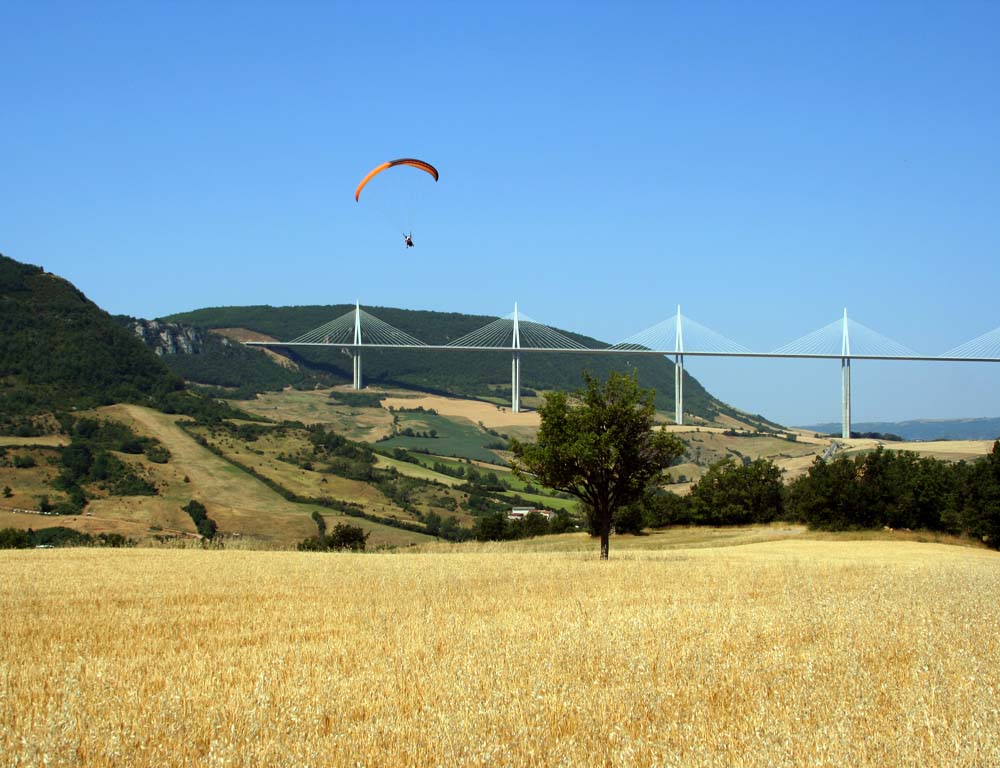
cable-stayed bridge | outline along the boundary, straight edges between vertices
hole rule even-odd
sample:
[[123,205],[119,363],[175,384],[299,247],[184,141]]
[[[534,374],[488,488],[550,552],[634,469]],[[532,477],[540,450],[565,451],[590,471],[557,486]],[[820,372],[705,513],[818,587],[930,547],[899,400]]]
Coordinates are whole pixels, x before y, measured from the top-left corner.
[[446,344],[428,344],[364,311],[357,302],[354,309],[327,323],[286,342],[246,342],[247,346],[270,347],[337,347],[353,357],[353,387],[362,389],[362,355],[365,350],[492,351],[511,354],[512,412],[520,412],[521,356],[525,353],[570,353],[673,356],[675,364],[675,422],[683,425],[683,375],[684,357],[735,357],[760,358],[840,359],[842,372],[842,435],[848,439],[851,427],[851,360],[877,360],[959,362],[1000,362],[1000,326],[940,355],[922,354],[848,317],[846,308],[840,319],[768,352],[754,351],[683,315],[679,305],[675,315],[615,344],[602,347],[588,347],[555,329],[538,322],[519,312],[516,303],[513,312]]

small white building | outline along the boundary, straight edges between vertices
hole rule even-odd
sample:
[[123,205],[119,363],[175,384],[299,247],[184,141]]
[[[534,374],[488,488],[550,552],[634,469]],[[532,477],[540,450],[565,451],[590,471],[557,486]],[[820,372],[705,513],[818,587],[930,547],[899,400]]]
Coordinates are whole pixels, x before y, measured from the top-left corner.
[[525,507],[513,507],[508,514],[508,519],[515,520],[519,520],[523,519],[529,514],[533,512],[540,514],[550,520],[555,517],[555,512],[545,509]]

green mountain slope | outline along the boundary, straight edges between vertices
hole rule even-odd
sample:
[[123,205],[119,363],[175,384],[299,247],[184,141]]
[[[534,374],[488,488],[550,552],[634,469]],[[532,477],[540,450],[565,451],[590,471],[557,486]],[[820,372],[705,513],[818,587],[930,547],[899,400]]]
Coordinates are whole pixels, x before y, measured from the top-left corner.
[[[510,397],[510,355],[502,352],[366,351],[363,357],[365,383],[418,388],[430,391],[481,397]],[[630,359],[601,355],[525,353],[522,358],[522,386],[529,390],[574,390],[580,387],[584,370],[605,379],[612,370],[636,370],[641,386],[655,389],[657,408],[669,411],[674,407],[674,363],[667,358],[640,356]],[[204,328],[244,328],[282,340],[292,339],[354,309],[349,305],[278,307],[262,306],[208,308],[168,316],[167,321]],[[494,321],[494,317],[377,307],[368,311],[393,326],[431,344],[444,344]],[[287,351],[289,358],[316,372],[324,372],[340,381],[351,381],[351,359],[336,349],[296,349]],[[745,415],[713,397],[699,382],[685,372],[684,391],[685,412],[711,420],[723,413],[747,420]],[[603,347],[606,343],[559,328],[562,333],[587,346]],[[755,420],[766,423],[761,416]]]
[[46,272],[39,267],[20,263],[0,254],[0,415],[7,417],[56,409],[82,408],[117,402],[146,402],[151,397],[182,388],[183,382],[137,339],[66,280]]

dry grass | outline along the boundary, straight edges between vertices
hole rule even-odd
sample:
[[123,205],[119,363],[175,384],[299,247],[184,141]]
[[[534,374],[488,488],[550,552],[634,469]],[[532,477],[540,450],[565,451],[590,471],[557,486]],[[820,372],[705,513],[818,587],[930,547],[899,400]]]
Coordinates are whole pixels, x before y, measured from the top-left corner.
[[[237,533],[273,545],[282,544],[289,546],[317,532],[310,515],[315,509],[326,518],[331,527],[338,522],[346,522],[363,527],[371,533],[370,546],[401,546],[428,540],[426,536],[355,518],[345,517],[327,508],[290,502],[268,486],[201,446],[175,423],[180,417],[163,414],[141,406],[115,405],[101,410],[103,415],[113,417],[130,425],[139,433],[158,438],[171,453],[171,460],[165,465],[154,465],[141,459],[135,459],[155,473],[160,495],[154,497],[116,498],[91,502],[86,509],[96,518],[119,518],[130,526],[135,520],[168,531],[194,529],[189,517],[179,509],[194,497],[203,503],[223,534]],[[119,531],[134,536],[129,526]],[[50,521],[60,518],[44,518]]]
[[448,486],[455,486],[462,485],[467,481],[463,478],[457,478],[434,471],[419,464],[411,463],[380,455],[376,455],[375,467],[379,469],[394,469],[402,475],[430,481],[438,482]]
[[989,454],[994,444],[994,440],[951,440],[916,442],[901,442],[866,439],[838,440],[844,444],[849,454],[872,451],[880,446],[887,450],[907,451],[916,453],[923,457],[932,457],[947,461],[956,461],[974,459]]
[[[0,507],[37,510],[39,506],[39,497],[45,495],[54,503],[65,500],[66,494],[53,488],[53,482],[58,474],[59,454],[54,448],[36,445],[30,447],[8,448],[5,460],[0,460],[0,488],[9,487],[11,491],[11,497],[0,497]],[[14,456],[29,457],[36,463],[33,467],[20,469],[13,467]]]
[[534,432],[540,424],[540,417],[537,411],[528,411],[514,414],[508,406],[500,406],[476,400],[430,395],[416,397],[388,397],[382,400],[382,408],[405,408],[414,409],[422,406],[425,410],[433,409],[442,416],[464,418],[474,423],[481,423],[488,428],[497,428],[514,426],[528,428],[530,433]]
[[69,438],[63,435],[55,434],[33,437],[24,437],[0,435],[0,447],[61,447],[69,444]]
[[251,468],[260,475],[276,482],[299,496],[310,498],[326,497],[359,504],[366,513],[384,517],[396,517],[407,520],[410,516],[381,493],[377,487],[368,483],[314,470],[307,470],[278,458],[282,454],[293,455],[312,446],[302,433],[282,434],[266,433],[250,444],[227,434],[215,435],[205,427],[194,427],[191,432],[202,437],[226,457]]
[[255,399],[230,401],[234,407],[276,421],[299,421],[305,424],[322,424],[342,435],[356,440],[375,441],[391,434],[392,416],[387,410],[374,407],[361,408],[339,404],[330,398],[330,393],[336,390],[354,392],[348,387],[339,387],[334,389],[303,391],[289,389],[279,392],[259,393]]
[[839,543],[792,540],[735,547],[624,552],[603,565],[590,553],[538,554],[484,551],[452,554],[342,555],[249,552],[56,550],[0,553],[0,751],[8,765],[158,766],[189,765],[550,766],[757,765],[997,765],[1000,761],[997,694],[1000,690],[1000,555],[985,550],[906,543],[866,542]]

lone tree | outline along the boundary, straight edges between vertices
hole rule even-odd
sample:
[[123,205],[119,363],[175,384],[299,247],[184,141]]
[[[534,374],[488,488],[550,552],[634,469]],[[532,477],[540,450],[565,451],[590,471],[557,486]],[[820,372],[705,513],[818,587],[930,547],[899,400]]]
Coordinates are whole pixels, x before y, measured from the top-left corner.
[[539,409],[541,424],[536,443],[511,442],[515,470],[522,478],[529,473],[544,485],[576,496],[591,508],[601,540],[601,560],[608,559],[610,533],[615,512],[622,506],[638,501],[653,486],[663,470],[684,452],[684,444],[673,435],[654,428],[654,391],[639,388],[636,376],[612,373],[605,385],[585,373],[585,388],[575,394],[581,405],[571,407],[567,394],[558,392],[546,395],[545,402]]

